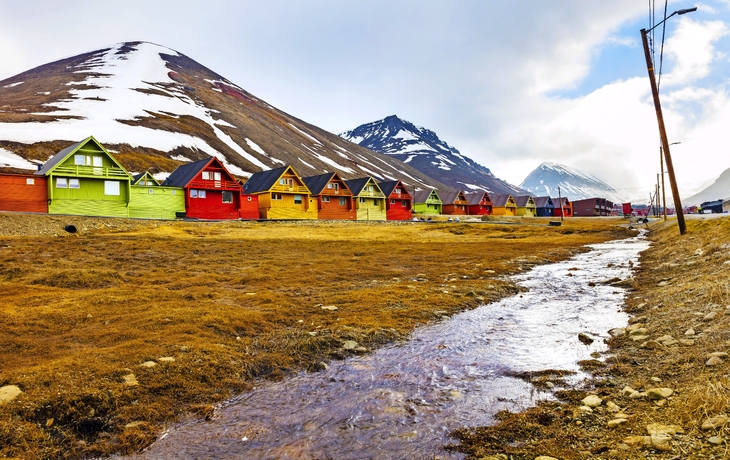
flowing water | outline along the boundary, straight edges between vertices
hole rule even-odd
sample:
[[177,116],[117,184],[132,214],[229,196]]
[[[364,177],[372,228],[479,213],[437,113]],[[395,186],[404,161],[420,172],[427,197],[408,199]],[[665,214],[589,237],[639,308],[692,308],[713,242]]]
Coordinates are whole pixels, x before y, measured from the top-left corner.
[[[534,405],[539,399],[552,399],[552,393],[510,376],[517,372],[557,369],[578,371],[578,360],[590,359],[590,353],[607,351],[604,339],[611,328],[625,326],[629,317],[621,311],[625,290],[599,283],[608,278],[630,276],[630,260],[636,267],[639,252],[649,247],[645,240],[640,237],[589,246],[592,250],[560,263],[539,266],[514,278],[529,291],[458,315],[445,321],[417,330],[406,343],[380,349],[373,354],[332,363],[327,371],[299,375],[281,382],[265,383],[221,407],[212,421],[198,421],[171,428],[139,458],[191,459],[196,458],[253,459],[344,459],[463,458],[460,454],[443,451],[442,446],[454,441],[447,434],[456,427],[492,424],[496,412],[505,409],[515,411]],[[584,345],[576,337],[583,331],[597,339],[590,345]]]

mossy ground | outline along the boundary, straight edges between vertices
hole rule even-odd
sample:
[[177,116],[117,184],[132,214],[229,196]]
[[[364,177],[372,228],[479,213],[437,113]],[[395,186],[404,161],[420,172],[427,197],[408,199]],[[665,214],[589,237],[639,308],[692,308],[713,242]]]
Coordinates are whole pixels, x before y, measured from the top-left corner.
[[[153,442],[165,425],[185,417],[210,418],[215,404],[247,390],[259,378],[278,379],[300,370],[314,371],[318,362],[346,357],[343,342],[350,339],[369,349],[406,338],[413,329],[436,318],[501,298],[518,289],[500,276],[571,256],[587,244],[633,235],[614,219],[567,219],[562,227],[550,227],[542,219],[516,219],[510,224],[479,223],[249,222],[164,222],[0,213],[0,270],[1,310],[0,385],[17,385],[24,392],[11,403],[0,405],[0,456],[24,458],[80,458],[138,451]],[[62,231],[65,225],[74,224],[79,231],[72,235]],[[139,385],[127,384],[132,373]],[[337,306],[334,312],[320,306]],[[152,360],[154,367],[141,366]]]

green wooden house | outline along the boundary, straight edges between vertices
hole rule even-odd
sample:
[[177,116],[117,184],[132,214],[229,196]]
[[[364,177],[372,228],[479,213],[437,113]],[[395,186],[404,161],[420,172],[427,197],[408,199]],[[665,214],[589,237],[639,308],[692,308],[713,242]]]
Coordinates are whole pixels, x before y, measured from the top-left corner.
[[132,178],[128,171],[91,135],[86,139],[63,149],[45,163],[35,174],[47,177],[48,189],[48,214],[66,214],[94,216],[129,217],[130,190]]
[[130,190],[129,217],[137,218],[160,219],[174,219],[185,214],[185,193],[183,187],[162,186],[159,181],[152,176],[148,171],[134,176]]
[[413,207],[415,214],[432,215],[438,215],[442,214],[443,203],[435,189],[428,189],[424,190],[417,190],[415,193]]

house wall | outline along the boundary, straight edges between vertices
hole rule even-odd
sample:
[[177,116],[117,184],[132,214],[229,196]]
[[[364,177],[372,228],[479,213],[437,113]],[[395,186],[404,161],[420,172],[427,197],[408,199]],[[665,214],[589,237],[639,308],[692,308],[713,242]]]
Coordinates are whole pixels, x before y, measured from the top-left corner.
[[[186,189],[186,216],[191,218],[224,220],[231,219],[239,219],[240,197],[240,191],[230,191],[232,198],[232,203],[223,203],[223,190],[205,190],[206,194],[206,198],[192,198],[190,195],[192,189]],[[203,189],[194,189],[198,191]]]
[[[47,187],[49,200],[48,213],[53,214],[66,214],[92,216],[125,217],[129,217],[129,210],[128,206],[129,198],[129,181],[123,181],[103,178],[97,179],[57,176],[48,177]],[[106,195],[104,186],[106,181],[118,183],[119,195]],[[79,188],[69,188],[69,179],[79,179]],[[63,178],[67,180],[66,188],[58,187],[58,178]]]
[[515,215],[517,216],[528,217],[535,217],[536,212],[536,208],[527,206],[529,207],[517,207],[515,211]]
[[438,215],[442,214],[442,203],[437,203],[428,202],[424,203],[417,203],[413,205],[413,210],[414,208],[415,213],[419,214],[430,215]]
[[[572,205],[568,205],[570,206],[564,206],[563,213],[563,217],[572,217],[573,214],[572,209]],[[560,214],[561,211],[559,207],[554,209],[554,211],[553,216],[558,217],[562,214]]]
[[152,186],[132,185],[130,189],[129,217],[136,218],[161,219],[175,219],[178,213],[185,213],[185,192],[184,188],[172,187]]
[[48,213],[48,196],[47,181],[46,177],[41,176],[17,174],[2,174],[0,177],[0,211],[32,212],[43,213]]
[[[353,196],[324,195],[317,197],[319,206],[318,215],[318,219],[333,220],[355,220],[357,217],[357,213],[353,205]],[[329,198],[329,202],[322,200],[326,196]],[[341,197],[345,202],[342,206],[340,202]]]
[[468,215],[492,215],[492,205],[468,205]]
[[[318,211],[318,207],[310,195],[302,193],[281,193],[282,200],[273,200],[270,193],[263,193],[258,195],[259,212],[262,219],[317,219]],[[295,195],[299,195],[302,199],[300,204],[295,203]]]
[[442,207],[442,213],[448,215],[467,215],[468,211],[468,204],[443,204]]
[[572,202],[572,211],[573,215],[578,216],[600,216],[600,205],[596,199],[588,199],[586,200],[578,200]]
[[244,219],[259,219],[260,217],[258,201],[259,196],[257,195],[241,194],[240,199],[240,203],[239,218]]
[[382,221],[387,220],[387,213],[385,207],[385,198],[362,197],[354,197],[356,209],[357,209],[357,220]]
[[[395,221],[398,220],[409,220],[412,218],[411,201],[410,199],[396,198],[396,194],[393,197],[386,200],[386,219]],[[394,204],[390,202],[394,200]]]
[[541,208],[536,208],[536,215],[539,217],[550,217],[554,216],[555,211],[555,207],[545,207]]
[[513,206],[494,206],[493,209],[493,215],[497,215],[514,216],[516,215],[516,208]]

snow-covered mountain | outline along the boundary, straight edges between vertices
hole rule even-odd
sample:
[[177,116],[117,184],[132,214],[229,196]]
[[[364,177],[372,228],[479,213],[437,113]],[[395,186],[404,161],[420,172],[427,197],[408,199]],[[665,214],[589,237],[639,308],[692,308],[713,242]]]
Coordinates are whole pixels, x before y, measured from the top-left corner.
[[31,169],[65,147],[92,135],[113,153],[126,168],[133,172],[149,170],[161,179],[181,164],[211,155],[220,158],[233,174],[246,178],[255,172],[291,164],[303,177],[337,170],[346,179],[370,175],[378,179],[399,179],[414,187],[444,187],[444,185],[396,159],[361,147],[276,109],[218,74],[176,51],[147,42],[127,42],[40,66],[0,82],[0,166]]
[[718,177],[714,183],[691,197],[682,199],[682,205],[695,206],[707,201],[724,200],[730,199],[730,169],[727,169]]
[[415,125],[396,116],[392,115],[380,120],[362,125],[352,130],[340,134],[341,137],[359,145],[401,160],[433,178],[456,189],[461,189],[467,191],[484,190],[500,194],[524,194],[524,191],[494,176],[489,169],[478,164],[441,140],[433,131]]
[[627,200],[616,189],[596,177],[557,163],[545,162],[532,171],[525,179],[520,186],[535,196],[545,196],[558,197],[558,187],[560,187],[560,195],[572,201],[597,197],[604,198],[617,203]]

